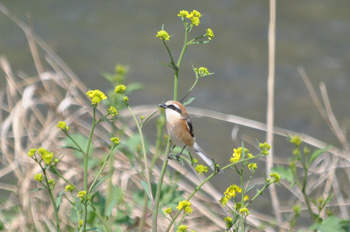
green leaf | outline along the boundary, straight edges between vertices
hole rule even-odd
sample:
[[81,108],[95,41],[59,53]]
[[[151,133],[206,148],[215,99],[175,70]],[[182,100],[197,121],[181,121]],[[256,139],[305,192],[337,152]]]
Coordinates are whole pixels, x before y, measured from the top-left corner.
[[[80,134],[75,133],[75,134],[70,135],[73,140],[84,150],[86,151],[87,146],[88,142],[88,138]],[[66,146],[71,147],[76,147],[75,143],[69,138],[66,138]],[[77,158],[83,158],[83,154],[78,150],[75,152],[74,153]],[[92,143],[90,146],[89,155],[93,153],[94,148]],[[75,148],[74,150],[76,150]]]
[[144,86],[140,83],[132,83],[127,85],[126,93],[128,94],[136,90],[142,89],[143,87]]
[[141,184],[144,189],[146,192],[149,198],[150,200],[151,198],[150,191],[146,182],[145,181],[141,181]]
[[309,164],[312,164],[313,161],[325,152],[332,146],[330,145],[329,145],[324,148],[315,150],[310,157]]
[[197,44],[195,45],[200,44],[205,44],[210,42],[212,41],[206,40],[204,41],[194,41],[189,44],[193,45],[191,44]]
[[114,207],[117,202],[117,199],[113,199],[108,206],[106,210],[105,215],[108,219],[109,218],[112,212],[113,207]]
[[279,174],[281,179],[283,179],[287,181],[291,184],[290,187],[291,188],[295,183],[294,176],[292,171],[288,166],[287,168],[282,166],[276,166],[271,169],[271,172],[275,172]]
[[56,203],[56,207],[58,211],[59,210],[61,202],[62,202],[62,196],[64,192],[62,190],[58,195],[55,202]]
[[321,232],[337,232],[342,231],[341,228],[341,221],[338,217],[334,216],[331,216],[322,221],[323,222],[313,224],[309,229],[312,230],[317,230]]
[[109,175],[104,177],[92,187],[91,190],[92,191],[105,181],[106,179],[112,176],[113,175]]
[[249,186],[246,191],[246,193],[247,193],[257,185],[251,185],[253,186]]
[[30,191],[30,193],[34,193],[39,191],[47,189],[45,187],[41,187]]
[[182,104],[185,106],[190,104],[195,98],[196,97],[191,97],[193,98],[190,98],[185,102]]

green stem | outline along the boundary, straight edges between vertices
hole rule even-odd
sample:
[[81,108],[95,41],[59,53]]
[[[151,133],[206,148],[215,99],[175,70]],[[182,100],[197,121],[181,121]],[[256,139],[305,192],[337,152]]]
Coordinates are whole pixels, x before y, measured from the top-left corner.
[[[84,157],[84,189],[87,193],[88,191],[88,159],[90,147],[94,130],[94,129],[96,125],[95,112],[96,114],[96,106],[94,106],[93,109],[93,117],[92,126],[86,150]],[[87,221],[87,216],[88,212],[87,207],[87,202],[85,202],[84,206],[84,210],[83,227],[83,231],[87,230],[86,229]]]
[[58,211],[53,194],[52,189],[51,189],[49,184],[48,181],[46,172],[45,167],[44,169],[39,161],[38,163],[40,166],[43,172],[46,184],[46,186],[48,190],[50,197],[54,210],[54,215],[56,222],[56,228],[57,232],[61,231],[59,223]]
[[163,163],[160,176],[158,182],[155,199],[155,203],[153,208],[152,223],[152,232],[157,232],[157,223],[159,207],[160,198],[162,185],[166,169],[168,164],[168,160],[167,155],[169,153],[170,147],[170,143],[169,139],[167,144],[166,151],[166,157]]
[[308,170],[304,165],[304,176],[303,181],[302,192],[304,199],[305,202],[309,213],[311,218],[313,224],[315,222],[315,218],[311,208],[310,202],[308,197],[306,193],[307,177]]
[[81,153],[82,152],[84,155],[84,151],[80,146],[67,132],[68,131],[62,130],[69,139],[77,146]]
[[187,93],[185,95],[181,100],[180,102],[183,102],[186,98],[192,91],[196,85],[199,79],[199,78],[196,77],[196,79],[194,83]]
[[145,146],[142,129],[135,115],[129,105],[127,106],[130,112],[131,113],[136,124],[140,135],[141,144],[144,158],[144,163],[146,174],[146,178],[149,190],[150,198],[151,201],[153,206],[154,206],[154,201],[151,184],[150,178],[150,174],[148,168],[147,160],[147,156]]
[[174,100],[177,100],[178,86],[178,74],[183,57],[185,52],[188,45],[188,33],[189,29],[187,28],[186,27],[185,34],[184,44],[181,52],[176,66],[174,78]]
[[105,228],[107,232],[110,232],[111,231],[105,220],[102,216],[98,210],[95,210],[97,209],[91,206],[94,211],[95,212],[97,216],[100,220]]
[[67,183],[72,186],[75,190],[78,190],[78,188],[68,180],[64,177],[63,176],[63,175],[58,172],[56,168],[53,167],[53,168],[55,172],[53,172]]
[[[244,186],[243,179],[243,171],[244,167],[242,164],[242,169],[240,173],[240,179],[242,192],[241,190],[241,208],[245,207],[244,206],[244,195],[245,193],[244,188],[243,184]],[[244,217],[243,213],[240,213],[240,224],[241,232],[244,232],[245,228],[244,221]]]

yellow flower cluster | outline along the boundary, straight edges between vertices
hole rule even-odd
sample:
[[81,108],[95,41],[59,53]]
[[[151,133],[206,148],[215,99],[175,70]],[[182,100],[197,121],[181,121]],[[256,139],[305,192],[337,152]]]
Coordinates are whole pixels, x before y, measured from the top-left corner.
[[172,209],[169,207],[163,211],[165,215],[169,214],[169,216],[172,212]]
[[75,189],[74,188],[73,186],[69,184],[70,185],[65,186],[65,192],[71,192]]
[[261,148],[261,153],[265,155],[269,155],[269,151],[271,148],[271,146],[265,142],[266,143],[260,143],[259,146],[260,150]]
[[110,106],[109,110],[108,108],[107,110],[108,114],[112,115],[113,117],[117,115],[118,113],[116,109],[114,108],[116,107]]
[[164,30],[161,30],[160,32],[159,30],[156,36],[156,37],[161,39],[162,40],[168,41],[170,38],[169,34]]
[[196,10],[193,10],[193,11],[189,13],[189,12],[185,10],[181,10],[177,16],[181,17],[184,22],[185,18],[186,18],[190,19],[192,24],[196,26],[198,26],[200,23],[200,17],[202,17],[201,13]]
[[124,85],[119,85],[115,87],[115,93],[118,94],[118,93],[123,94],[125,92],[126,88],[126,86]]
[[82,198],[80,199],[84,199],[86,196],[87,192],[85,191],[79,191],[77,195],[77,197]]
[[64,131],[68,131],[69,129],[69,128],[66,124],[65,122],[61,121],[59,121],[58,125],[55,127],[59,128]]
[[298,136],[296,136],[292,138],[291,137],[290,142],[296,146],[300,146],[302,142],[301,138]]
[[232,223],[232,218],[230,217],[225,217],[224,222],[226,222],[226,226],[227,228],[231,228],[233,224]]
[[43,174],[38,173],[40,174],[36,174],[34,177],[35,180],[39,182],[41,182],[43,178],[42,175]]
[[189,201],[183,200],[185,201],[180,201],[177,207],[175,207],[179,210],[180,210],[184,209],[185,213],[192,213],[191,203]]
[[107,98],[107,97],[102,91],[98,90],[89,90],[86,94],[91,100],[92,101],[92,105],[96,105],[102,101],[102,100],[106,100]]
[[207,68],[203,67],[198,67],[200,68],[194,68],[194,70],[199,76],[200,77],[207,76],[205,75],[210,75],[210,73]]
[[204,175],[202,174],[208,172],[208,167],[203,165],[197,165],[195,169],[196,171],[199,175]]
[[113,143],[114,145],[118,145],[119,144],[121,140],[117,137],[114,137],[110,139]]
[[232,199],[231,198],[236,196],[236,193],[241,193],[242,189],[236,185],[232,185],[227,188],[228,189],[224,192],[224,196],[225,197],[221,198],[220,202],[223,208],[226,204],[227,204],[228,200]]
[[248,167],[251,172],[255,172],[255,171],[257,168],[257,164],[255,163],[251,163],[247,165],[249,166]]
[[33,157],[35,154],[37,149],[33,148],[29,150],[28,155],[29,157]]
[[249,210],[248,209],[244,207],[245,208],[242,208],[239,210],[240,214],[247,216],[250,214]]
[[[230,162],[233,163],[237,162],[241,159],[242,151],[242,147],[240,147],[236,149],[234,147],[233,151],[234,151],[231,158],[230,157]],[[250,151],[248,149],[244,148],[245,155],[246,154]]]
[[38,153],[41,155],[41,159],[45,162],[45,164],[49,165],[53,160],[54,156],[53,152],[50,152],[46,150],[47,149],[41,147],[41,148],[38,149]]
[[274,173],[270,173],[270,177],[273,177],[275,179],[271,182],[275,183],[279,183],[280,181],[280,175],[275,172]]
[[184,225],[180,225],[177,230],[177,232],[187,232],[188,230],[187,231],[188,227],[189,226]]
[[247,195],[245,195],[243,201],[248,201],[249,200],[249,196]]
[[210,41],[214,36],[214,34],[212,30],[212,29],[208,28],[206,31],[205,37],[206,35]]

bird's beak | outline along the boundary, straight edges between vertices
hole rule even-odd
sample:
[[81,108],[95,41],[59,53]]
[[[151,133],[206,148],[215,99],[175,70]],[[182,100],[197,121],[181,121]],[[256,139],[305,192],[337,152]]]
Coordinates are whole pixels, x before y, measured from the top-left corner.
[[160,107],[164,109],[166,109],[168,107],[164,104],[159,104],[159,108]]

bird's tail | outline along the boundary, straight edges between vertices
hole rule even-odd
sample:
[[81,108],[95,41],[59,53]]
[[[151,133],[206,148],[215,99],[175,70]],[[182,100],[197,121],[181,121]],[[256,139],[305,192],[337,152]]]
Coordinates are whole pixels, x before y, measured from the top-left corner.
[[212,170],[215,171],[215,165],[212,159],[208,158],[208,157],[204,152],[199,146],[196,142],[195,142],[193,146],[194,147],[190,149],[190,152],[193,153],[193,152],[199,155]]

